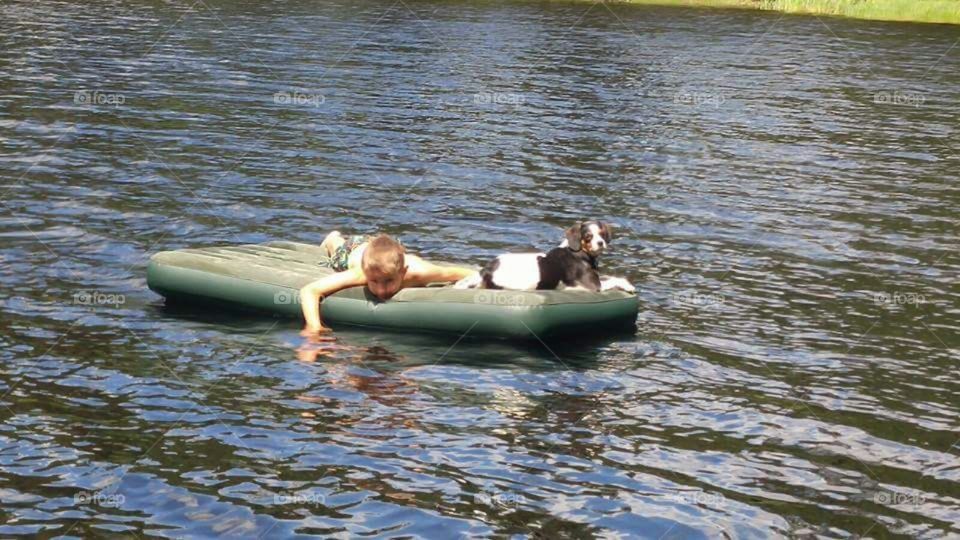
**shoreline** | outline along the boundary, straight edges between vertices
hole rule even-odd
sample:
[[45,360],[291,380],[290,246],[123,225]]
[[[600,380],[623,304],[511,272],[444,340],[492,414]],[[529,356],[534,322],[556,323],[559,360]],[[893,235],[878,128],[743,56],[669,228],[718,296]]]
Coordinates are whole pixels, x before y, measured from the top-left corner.
[[745,9],[796,14],[837,16],[865,20],[938,24],[960,24],[960,1],[950,0],[710,0],[611,0],[612,4],[650,5]]

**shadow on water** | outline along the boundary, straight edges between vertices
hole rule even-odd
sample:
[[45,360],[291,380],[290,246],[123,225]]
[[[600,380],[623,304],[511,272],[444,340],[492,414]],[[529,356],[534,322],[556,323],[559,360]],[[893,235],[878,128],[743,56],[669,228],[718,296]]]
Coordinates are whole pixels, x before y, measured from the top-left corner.
[[[602,331],[542,339],[532,335],[526,340],[506,340],[464,335],[416,333],[350,326],[337,328],[330,336],[323,336],[316,348],[327,353],[352,353],[369,366],[404,368],[442,363],[487,368],[512,368],[521,367],[534,370],[587,370],[597,366],[598,351],[613,344],[635,341],[636,328],[613,328]],[[298,335],[303,323],[299,320],[262,313],[232,311],[195,303],[169,302],[156,302],[153,307],[160,317],[229,330],[243,335],[276,333],[287,346],[296,351],[310,350],[310,340]]]

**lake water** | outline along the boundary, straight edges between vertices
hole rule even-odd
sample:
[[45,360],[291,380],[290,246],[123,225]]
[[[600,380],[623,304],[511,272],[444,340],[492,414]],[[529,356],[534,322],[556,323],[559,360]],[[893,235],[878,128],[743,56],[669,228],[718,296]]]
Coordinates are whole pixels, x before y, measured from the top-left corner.
[[[960,29],[744,12],[579,4],[421,1],[88,3],[7,0],[0,5],[0,430],[0,535],[197,537],[462,536],[694,538],[960,536],[960,292],[959,287]],[[158,250],[279,240],[319,242],[330,228],[356,233],[387,231],[426,257],[477,264],[499,252],[550,248],[570,223],[593,216],[618,228],[603,271],[635,281],[641,302],[636,333],[550,346],[343,330],[323,346],[303,348],[298,322],[166,309],[145,284],[146,259]]]

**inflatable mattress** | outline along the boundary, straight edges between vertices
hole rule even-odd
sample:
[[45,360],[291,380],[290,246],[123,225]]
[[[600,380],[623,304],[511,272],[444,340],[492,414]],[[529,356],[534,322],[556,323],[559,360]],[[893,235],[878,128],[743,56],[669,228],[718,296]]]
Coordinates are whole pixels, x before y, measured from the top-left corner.
[[[439,285],[404,289],[388,301],[381,301],[362,287],[346,289],[326,298],[321,307],[325,323],[335,328],[340,325],[373,327],[407,331],[432,332],[524,339],[537,339],[634,327],[638,311],[637,296],[621,291],[596,293],[584,291],[522,291],[457,289]],[[333,272],[325,266],[327,260],[318,246],[278,241],[264,244],[201,248],[162,252],[153,255],[146,270],[148,287],[171,302],[187,302],[223,308],[262,312],[300,318],[299,288]]]

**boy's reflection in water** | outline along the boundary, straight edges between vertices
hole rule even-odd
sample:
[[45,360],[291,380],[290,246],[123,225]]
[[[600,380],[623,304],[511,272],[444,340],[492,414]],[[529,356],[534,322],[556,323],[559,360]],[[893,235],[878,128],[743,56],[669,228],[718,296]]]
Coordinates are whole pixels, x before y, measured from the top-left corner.
[[[347,344],[330,335],[320,335],[297,348],[297,358],[303,362],[323,362],[329,376],[314,387],[314,393],[322,393],[329,389],[359,392],[375,403],[317,395],[299,394],[297,400],[315,405],[312,412],[300,412],[310,429],[353,449],[361,459],[368,452],[383,452],[381,445],[391,446],[398,435],[397,428],[427,434],[429,429],[418,420],[423,416],[418,404],[419,386],[400,371],[394,370],[405,358],[380,345],[360,346]],[[408,499],[413,496],[376,475],[368,477],[355,475],[343,480],[356,489],[373,491],[394,499]],[[430,474],[433,468],[407,459],[405,466],[418,474]],[[404,444],[409,448],[422,446],[407,439],[408,435],[403,435]]]
[[[398,366],[403,359],[381,345],[359,346],[347,344],[330,335],[320,335],[311,338],[297,349],[297,357],[299,361],[312,363],[321,360],[329,360],[323,364],[329,374],[327,382],[334,388],[341,388],[345,386],[349,389],[363,393],[366,397],[380,404],[392,407],[400,407],[409,402],[410,397],[419,392],[419,386],[400,372],[389,370],[379,370],[375,367],[387,363]],[[396,414],[378,420],[393,420],[395,424],[411,427],[416,425],[408,418],[403,417],[410,412],[401,407]],[[330,403],[330,398],[306,395],[299,395],[298,400],[314,403]],[[348,424],[359,422],[363,418],[358,418]]]

